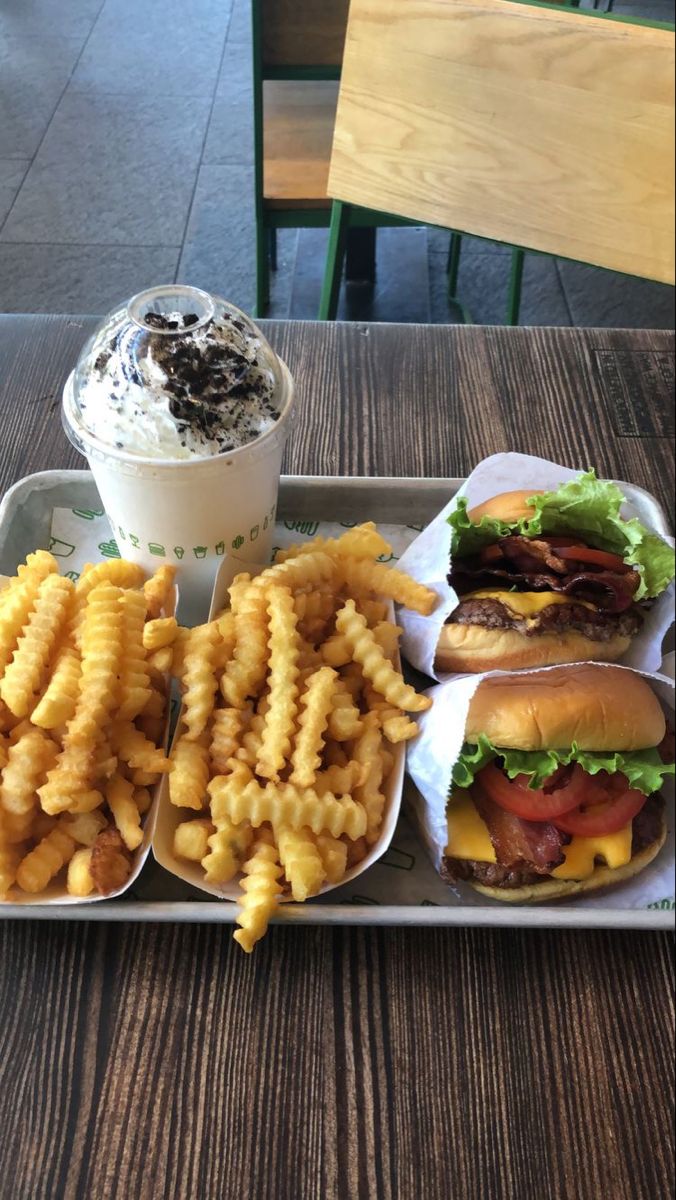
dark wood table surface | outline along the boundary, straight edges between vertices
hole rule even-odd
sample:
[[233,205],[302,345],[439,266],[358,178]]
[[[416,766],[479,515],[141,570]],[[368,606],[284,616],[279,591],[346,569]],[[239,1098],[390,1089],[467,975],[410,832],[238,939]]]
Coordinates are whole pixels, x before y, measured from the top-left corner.
[[[671,941],[668,933],[274,928],[249,958],[232,944],[230,926],[108,925],[6,920],[0,923],[0,1195],[18,1200],[63,1197],[187,1198],[461,1200],[660,1200],[672,1194],[673,1003]],[[665,332],[647,332],[293,324],[269,323],[267,332],[298,380],[299,418],[285,462],[290,473],[462,476],[486,453],[509,449],[536,453],[643,485],[671,506],[675,472],[669,432],[673,342]],[[2,489],[30,471],[82,464],[60,430],[59,401],[62,384],[92,323],[87,317],[0,317],[0,410],[2,417]]]

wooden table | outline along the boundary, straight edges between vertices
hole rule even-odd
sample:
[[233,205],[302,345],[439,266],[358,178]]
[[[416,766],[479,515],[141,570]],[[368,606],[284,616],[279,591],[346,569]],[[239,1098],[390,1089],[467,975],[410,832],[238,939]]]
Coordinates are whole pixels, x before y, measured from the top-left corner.
[[[670,939],[668,934],[534,931],[275,928],[248,959],[231,943],[231,927],[70,924],[5,921],[0,925],[2,1040],[0,1063],[0,1194],[15,1197],[220,1198],[450,1200],[661,1200],[673,1191],[671,1115],[673,1041]],[[673,344],[666,333],[268,323],[269,335],[299,381],[299,421],[286,459],[289,472],[461,476],[488,453],[512,447],[643,484],[667,504],[673,496],[673,456],[666,436]],[[92,323],[89,319],[4,317],[0,319],[0,400],[3,435],[2,486],[33,470],[80,464],[59,428],[60,388]]]

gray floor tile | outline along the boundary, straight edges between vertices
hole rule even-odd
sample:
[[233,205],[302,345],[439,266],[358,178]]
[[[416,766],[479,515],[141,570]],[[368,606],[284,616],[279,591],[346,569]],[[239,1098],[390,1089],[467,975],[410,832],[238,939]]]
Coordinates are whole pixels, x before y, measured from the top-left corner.
[[[509,272],[509,260],[492,255],[475,253],[461,259],[458,287],[459,298],[469,309],[475,323],[482,324],[503,324],[505,319]],[[524,274],[520,324],[525,325],[570,325],[571,320],[554,261],[544,256],[526,255]],[[430,274],[444,275],[446,263],[445,255],[431,254],[430,259]]]
[[[406,322],[428,322],[430,318],[426,229],[408,227],[380,229],[377,233],[376,250],[376,286],[354,284],[342,286],[337,319]],[[315,319],[318,312],[325,262],[328,231],[324,229],[304,229],[299,232],[298,250],[291,297],[290,316],[295,319]]]
[[178,247],[157,247],[49,246],[41,245],[0,245],[0,310],[7,312],[44,312],[105,313],[121,301],[149,286],[173,281],[179,253]]
[[89,33],[102,6],[103,0],[2,0],[0,11],[0,36],[14,36],[52,34],[58,34],[65,37],[76,37],[85,38]]
[[228,43],[251,45],[251,0],[233,0],[231,16],[228,32]]
[[299,237],[299,230],[277,230],[277,270],[271,271],[270,280],[270,301],[267,316],[279,319],[286,319],[290,317],[291,296],[293,284]]
[[[463,234],[462,240],[461,257],[474,254],[488,254],[496,256],[509,256],[510,250],[508,246]],[[428,227],[428,246],[433,253],[442,252],[447,254],[450,238],[450,232],[434,227]]]
[[0,229],[9,212],[30,164],[29,160],[11,159],[0,159]]
[[159,106],[165,97],[213,94],[229,20],[229,2],[216,3],[211,0],[193,0],[188,4],[178,0],[146,0],[141,4],[127,0],[106,0],[73,78],[74,89],[85,91],[129,93],[153,96]]
[[20,37],[0,35],[0,158],[29,158],[34,155],[46,130],[82,48],[84,38],[46,37]]
[[672,329],[674,325],[674,289],[666,285],[621,275],[598,268],[560,261],[558,266],[575,325],[586,326]]
[[228,40],[219,76],[203,157],[204,163],[217,163],[232,162],[249,163],[253,161],[253,106],[252,102],[253,86],[251,54],[240,45],[233,45]]
[[200,169],[178,273],[179,281],[194,285],[224,296],[245,310],[251,310],[255,297],[255,236],[252,168],[241,164],[205,165]]
[[189,96],[170,108],[143,97],[135,99],[133,135],[130,130],[129,98],[121,95],[91,96],[67,91],[0,236],[1,241],[61,244],[181,245],[209,111],[209,100]]
[[616,0],[613,11],[619,15],[627,15],[640,18],[674,23],[675,4],[673,0],[625,0]]

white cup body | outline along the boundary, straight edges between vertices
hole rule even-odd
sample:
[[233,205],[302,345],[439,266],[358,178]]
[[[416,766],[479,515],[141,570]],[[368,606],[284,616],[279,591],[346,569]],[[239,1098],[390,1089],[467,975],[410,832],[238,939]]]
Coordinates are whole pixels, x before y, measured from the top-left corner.
[[226,555],[259,564],[270,559],[282,457],[293,414],[294,383],[286,365],[281,363],[283,394],[279,406],[282,416],[272,429],[252,443],[235,450],[207,458],[176,461],[143,459],[104,447],[83,427],[75,406],[71,376],[64,387],[63,408],[64,425],[71,440],[87,458],[121,556],[141,565],[150,573],[165,562],[176,566],[181,621],[191,624],[206,620],[216,572]]

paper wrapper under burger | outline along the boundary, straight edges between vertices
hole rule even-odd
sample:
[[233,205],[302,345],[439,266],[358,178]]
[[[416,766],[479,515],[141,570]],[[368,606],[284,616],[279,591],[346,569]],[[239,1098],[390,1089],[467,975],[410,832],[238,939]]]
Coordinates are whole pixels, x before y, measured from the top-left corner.
[[[458,497],[466,495],[471,508],[500,493],[527,487],[533,490],[554,490],[564,483],[579,476],[581,472],[536,457],[513,453],[493,455],[480,463],[445,507],[410,545],[398,564],[400,568],[437,592],[441,602],[429,618],[401,609],[396,616],[404,631],[402,646],[404,657],[417,668],[432,678],[442,680],[453,676],[434,670],[436,647],[443,624],[459,603],[458,595],[449,585],[446,578],[450,568],[451,529],[446,520],[456,506]],[[622,664],[644,671],[658,671],[662,660],[664,638],[673,621],[674,583],[656,600],[640,631],[621,660]],[[627,501],[622,514],[629,518],[636,516],[651,530],[674,544],[663,524],[659,507],[654,499],[640,489],[632,489],[643,501],[640,507]],[[629,485],[619,482],[618,486],[624,491]]]
[[[470,702],[479,684],[486,678],[506,676],[515,673],[496,671],[477,675],[459,677],[431,688],[426,694],[433,698],[434,704],[419,720],[420,734],[409,746],[407,768],[416,786],[411,802],[415,823],[435,866],[439,871],[447,842],[446,806],[452,783],[452,772],[461,750]],[[641,908],[674,896],[674,779],[666,779],[661,791],[666,800],[668,832],[665,845],[657,857],[640,875],[617,888],[622,898],[620,907]],[[675,700],[672,655],[665,659],[663,673],[640,672],[650,683],[662,703],[668,721],[673,725]],[[451,889],[463,904],[490,904],[494,902],[478,894],[471,887],[460,884]],[[576,897],[569,903],[601,908],[610,906],[606,895],[593,893]],[[561,669],[561,667],[539,668],[538,672]],[[537,673],[529,670],[518,673],[523,676]],[[606,670],[610,664],[597,664]]]
[[[211,884],[206,881],[204,871],[200,864],[176,857],[173,848],[174,834],[177,827],[183,820],[206,815],[174,806],[170,803],[168,777],[165,776],[160,786],[159,808],[153,841],[153,856],[163,868],[190,885],[219,899],[237,901],[241,898],[240,875],[225,884]],[[405,765],[405,742],[389,747],[393,757],[393,765],[384,788],[385,802],[381,831],[377,841],[370,848],[365,858],[348,870],[338,884],[325,883],[319,891],[320,896],[351,882],[363,873],[386,853],[393,838],[401,807]],[[213,619],[228,600],[227,589],[238,571],[245,570],[255,576],[265,568],[260,564],[238,563],[232,559],[225,559],[217,577],[208,619]],[[291,894],[281,897],[281,903],[292,902]],[[321,532],[333,535],[334,531],[328,528]],[[397,657],[395,664],[400,670],[401,664]],[[387,619],[394,619],[391,611]]]

